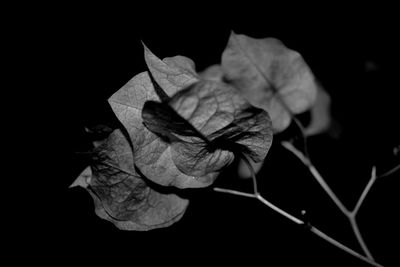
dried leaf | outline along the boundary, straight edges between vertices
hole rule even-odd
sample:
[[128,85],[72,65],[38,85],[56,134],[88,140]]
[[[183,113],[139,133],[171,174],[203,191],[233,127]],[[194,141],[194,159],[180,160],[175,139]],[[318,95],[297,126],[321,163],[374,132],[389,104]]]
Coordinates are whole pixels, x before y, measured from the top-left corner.
[[151,74],[155,81],[169,97],[174,94],[184,87],[199,80],[195,71],[195,66],[194,62],[190,59],[182,56],[168,57],[161,60],[158,58],[143,44],[145,53],[145,60],[149,70],[150,70]]
[[95,201],[95,210],[97,215],[102,218],[111,221],[119,228],[123,230],[137,230],[141,231],[168,226],[180,219],[183,215],[188,204],[188,200],[179,197],[173,194],[162,194],[150,188],[138,173],[136,172],[134,164],[133,153],[128,141],[120,130],[116,129],[105,142],[96,149],[94,160],[90,167],[92,174],[88,189]]
[[264,160],[272,141],[271,120],[266,112],[252,107],[241,95],[236,89],[223,83],[212,81],[201,81],[180,91],[166,103],[161,103],[150,101],[145,104],[143,111],[144,124],[152,131],[156,133],[166,142],[170,144],[172,158],[176,167],[185,174],[201,177],[211,174],[212,182],[216,177],[221,169],[232,162],[235,152],[243,153],[258,162]]
[[[224,137],[230,135],[231,143],[235,143],[257,160],[262,160],[268,151],[271,140],[269,133],[269,118],[266,112],[250,110],[250,106],[242,96],[234,88],[215,82],[199,82],[194,74],[194,66],[192,61],[180,56],[160,60],[145,47],[145,58],[151,73],[151,78],[146,71],[136,76],[110,98],[109,102],[115,114],[127,130],[131,139],[134,152],[134,162],[141,172],[149,179],[158,184],[166,186],[175,186],[179,188],[195,188],[208,186],[214,181],[218,173],[219,169],[231,162],[233,155],[231,151],[214,149],[213,153],[204,153],[204,143],[207,138],[214,142],[214,138],[221,143],[229,139]],[[154,108],[158,105],[147,104],[147,108],[142,117],[142,109],[146,101],[162,102],[169,101],[169,105],[172,110],[168,110],[164,107]],[[176,137],[180,141],[172,140],[172,132],[182,130]],[[188,88],[183,95],[179,92],[172,97],[171,93],[178,92],[184,88]],[[189,121],[183,128],[178,125],[185,120]],[[183,130],[188,131],[185,137],[181,136]],[[209,167],[204,163],[213,160]],[[143,126],[143,117],[146,121],[147,127]],[[248,135],[257,136],[252,138],[247,138]],[[189,130],[188,125],[194,126]],[[265,137],[259,138],[264,133]],[[198,136],[204,136],[203,140]],[[190,111],[194,112],[191,117]]]
[[316,87],[313,75],[301,56],[298,52],[289,49],[282,44],[279,40],[272,38],[256,39],[243,35],[237,35],[232,32],[226,48],[223,53],[221,65],[225,75],[226,80],[233,84],[236,88],[242,92],[252,105],[266,110],[270,114],[274,131],[279,132],[287,128],[291,120],[291,114],[295,114],[300,113],[310,108],[314,102],[316,97]]
[[243,153],[257,163],[265,158],[272,141],[272,132],[271,121],[266,111],[251,106],[238,90],[229,85],[212,79],[200,81],[194,70],[194,64],[190,59],[180,56],[160,60],[145,47],[145,58],[149,71],[138,74],[119,90],[109,98],[110,105],[127,132],[126,137],[119,128],[113,131],[108,138],[96,144],[93,163],[83,173],[73,185],[85,186],[95,200],[96,214],[102,218],[113,222],[118,228],[126,230],[148,230],[160,227],[165,227],[180,219],[189,202],[173,194],[162,194],[149,187],[147,182],[151,181],[164,186],[172,185],[180,188],[203,187],[212,183],[220,170],[233,160],[235,152]]
[[145,58],[154,79],[167,88],[164,92],[164,87],[158,89],[157,93],[152,81],[147,71],[137,75],[109,98],[109,102],[113,110],[117,117],[127,130],[131,140],[134,152],[134,160],[136,165],[145,176],[152,181],[161,185],[168,186],[175,186],[181,188],[195,188],[204,187],[208,185],[212,182],[212,178],[208,176],[204,177],[197,177],[186,175],[176,168],[171,156],[170,146],[156,135],[144,127],[142,117],[142,109],[145,102],[149,100],[161,101],[159,94],[165,94],[168,98],[173,93],[194,82],[196,78],[190,75],[190,71],[187,67],[193,64],[191,60],[180,56],[161,61],[145,47]]

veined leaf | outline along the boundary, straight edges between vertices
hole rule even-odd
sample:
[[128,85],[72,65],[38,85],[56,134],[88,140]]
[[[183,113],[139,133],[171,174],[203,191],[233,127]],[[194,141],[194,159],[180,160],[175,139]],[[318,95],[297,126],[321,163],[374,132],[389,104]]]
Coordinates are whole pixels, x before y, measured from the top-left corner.
[[126,130],[127,136],[123,134],[121,129],[114,130],[107,139],[95,144],[94,162],[80,176],[72,186],[79,185],[87,189],[95,200],[96,214],[102,218],[113,222],[118,228],[126,230],[148,230],[160,227],[165,227],[180,219],[189,202],[173,194],[162,194],[154,190],[145,183],[151,181],[164,186],[175,186],[179,188],[192,188],[208,186],[214,181],[220,170],[232,161],[236,152],[247,156],[255,162],[260,162],[265,158],[272,141],[272,126],[268,113],[251,105],[238,90],[222,81],[219,68],[218,78],[200,80],[194,69],[194,64],[190,59],[180,56],[160,60],[145,47],[145,58],[149,71],[138,74],[108,99],[115,114]]
[[152,131],[156,133],[170,145],[173,162],[179,170],[188,175],[199,176],[212,174],[213,180],[222,168],[232,162],[235,152],[245,154],[255,161],[260,162],[265,158],[272,141],[271,122],[267,112],[253,107],[248,103],[236,89],[223,83],[212,81],[201,81],[178,92],[167,103],[147,102],[144,107],[143,114],[144,124]]
[[[136,165],[145,176],[152,181],[158,184],[166,186],[175,186],[181,188],[197,188],[207,186],[213,182],[214,177],[210,174],[200,177],[184,174],[175,165],[172,158],[170,145],[145,127],[144,128],[142,117],[142,110],[145,102],[151,100],[161,102],[160,96],[157,93],[148,72],[144,72],[137,75],[119,90],[110,97],[109,102],[114,112],[128,132],[134,149],[134,160]],[[177,91],[191,84],[197,80],[193,73],[195,73],[193,63],[190,59],[180,56],[169,58],[162,61],[153,54],[145,46],[145,59],[148,66],[155,81],[169,98]]]
[[310,108],[314,102],[316,97],[316,86],[313,75],[301,56],[298,52],[291,50],[286,47],[278,40],[273,38],[257,39],[242,35],[237,35],[232,32],[226,48],[223,53],[221,65],[225,75],[225,79],[241,91],[251,104],[267,111],[271,117],[273,127],[275,132],[280,132],[287,128],[290,123],[292,114],[298,114]]
[[194,62],[190,59],[186,57],[181,56],[167,57],[161,60],[157,57],[143,44],[144,48],[145,56],[145,60],[149,70],[154,78],[155,82],[161,87],[168,96],[171,96],[183,88],[194,82],[198,81],[197,75],[195,70],[195,66]]
[[[234,145],[258,161],[264,159],[271,142],[269,117],[267,113],[251,107],[238,91],[234,88],[221,83],[210,81],[198,81],[195,75],[194,66],[192,61],[180,56],[160,60],[145,47],[145,58],[152,76],[145,72],[137,75],[110,98],[109,102],[115,114],[127,130],[131,139],[134,151],[134,162],[141,172],[149,179],[158,184],[166,186],[170,185],[180,188],[194,188],[208,186],[213,182],[218,174],[219,170],[231,162],[233,158],[233,151],[220,146]],[[160,105],[164,102],[168,104],[167,106]]]
[[94,160],[90,167],[86,168],[84,173],[91,176],[85,186],[95,200],[95,211],[98,216],[112,222],[119,228],[123,230],[137,230],[141,231],[168,226],[180,219],[183,215],[188,204],[188,200],[179,197],[173,194],[162,194],[151,189],[142,178],[135,170],[133,155],[131,148],[128,141],[119,129],[116,129],[103,144],[96,148]]

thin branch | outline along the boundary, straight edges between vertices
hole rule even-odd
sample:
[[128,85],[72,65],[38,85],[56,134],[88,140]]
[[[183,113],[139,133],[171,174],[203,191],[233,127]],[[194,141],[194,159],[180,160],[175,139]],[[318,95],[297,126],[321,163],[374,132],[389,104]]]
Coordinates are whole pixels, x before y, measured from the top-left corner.
[[301,220],[283,210],[270,202],[264,198],[258,193],[256,194],[252,194],[235,190],[220,188],[217,187],[212,189],[214,189],[214,191],[219,192],[232,194],[246,197],[255,198],[256,198],[264,204],[269,207],[273,210],[292,221],[297,224],[301,225],[305,223]]
[[282,146],[284,147],[298,157],[302,162],[307,167],[311,165],[311,164],[310,160],[306,157],[305,157],[303,153],[295,148],[292,144],[292,143],[286,141],[282,141],[284,142],[281,142]]
[[256,195],[254,194],[252,194],[244,192],[229,189],[221,188],[215,187],[217,188],[212,188],[215,190],[213,191],[219,192],[232,194],[246,197],[255,198],[256,198]]
[[298,127],[303,140],[303,145],[304,153],[306,157],[307,158],[311,158],[309,157],[307,141],[307,137],[305,133],[305,129],[301,122],[292,114],[292,119]]
[[348,210],[336,195],[325,181],[314,166],[310,164],[309,169],[310,171],[313,175],[317,181],[329,196],[341,211],[343,214],[348,215],[349,213],[349,211]]
[[252,178],[254,194],[258,200],[262,201],[261,202],[280,214],[296,223],[297,224],[304,224],[303,222],[295,217],[276,206],[262,197],[258,191],[257,186],[257,181],[256,174],[253,168],[248,159],[244,154],[242,158],[243,158],[250,172]]
[[312,226],[311,225],[310,230],[311,232],[328,242],[335,246],[352,255],[365,262],[378,267],[382,267],[384,266],[360,254],[344,245],[327,235],[318,229]]
[[353,210],[351,213],[354,217],[357,214],[363,202],[375,182],[377,178],[376,173],[376,168],[377,167],[373,166],[370,180],[369,181],[364,189]]
[[348,217],[353,231],[355,235],[357,240],[363,251],[367,257],[368,258],[372,260],[374,260],[374,259],[365,242],[358,227],[358,225],[356,221],[356,217],[355,216],[351,216],[349,217]]
[[[218,192],[228,193],[245,197],[256,198],[264,204],[273,210],[295,223],[299,225],[304,225],[305,222],[298,218],[286,212],[265,199],[259,194],[257,195],[229,189],[219,188],[214,188],[215,191]],[[317,228],[311,225],[307,228],[313,233],[319,237],[340,249],[352,255],[365,262],[378,267],[383,267],[383,266],[368,258],[362,255],[350,248],[337,241],[323,232]]]
[[358,213],[361,206],[377,178],[376,173],[376,167],[374,166],[373,165],[371,173],[371,177],[359,198],[354,208],[351,212],[349,218],[348,216],[353,231],[356,237],[356,238],[362,249],[364,251],[368,258],[373,259],[373,257],[366,244],[359,229],[358,225],[356,221],[356,217]]
[[396,166],[390,170],[379,176],[378,178],[382,178],[383,177],[388,176],[397,171],[400,170],[400,164]]
[[[290,142],[282,142],[282,145],[295,155],[308,167],[310,171],[322,187],[342,212],[349,220],[356,238],[367,257],[363,256],[332,238],[313,226],[308,224],[308,229],[315,234],[330,243],[356,257],[375,266],[383,266],[375,262],[363,239],[358,227],[356,220],[356,215],[358,210],[361,205],[357,203],[356,207],[352,212],[348,211],[339,199],[330,188],[316,169],[312,164],[308,157],[304,156],[301,151],[297,150]],[[305,225],[304,221],[288,213],[267,200],[258,192],[256,175],[252,167],[247,158],[243,156],[244,161],[248,167],[252,177],[254,194],[252,194],[235,190],[220,188],[214,188],[215,191],[253,198],[256,198],[265,205],[298,225]],[[369,182],[366,187],[358,202],[362,203],[369,190],[373,183],[374,182]],[[371,180],[376,180],[376,169],[374,166],[372,170]]]
[[303,153],[296,148],[289,142],[282,142],[283,146],[290,151],[302,161],[305,166],[309,168],[309,170],[320,185],[328,195],[331,199],[341,211],[344,215],[349,215],[349,211],[348,210],[332,190],[312,164],[309,158],[305,157]]
[[270,202],[268,201],[259,194],[257,194],[257,199],[261,201],[264,204],[273,210],[277,212],[295,223],[301,225],[305,223],[301,220],[283,210],[276,206]]
[[359,244],[361,248],[367,257],[371,260],[373,260],[372,255],[367,246],[360,232],[355,218],[358,211],[368,192],[376,179],[376,168],[373,168],[370,182],[367,185],[359,199],[354,210],[350,212],[344,205],[336,195],[325,181],[311,162],[303,153],[296,148],[289,142],[282,142],[282,145],[300,159],[303,163],[309,170],[313,176],[328,195],[333,201],[339,209],[348,219],[351,225],[352,229]]
[[253,190],[255,195],[259,194],[257,184],[256,176],[255,172],[248,159],[245,155],[241,155],[243,156],[241,157],[247,166],[250,172],[252,178],[253,184]]

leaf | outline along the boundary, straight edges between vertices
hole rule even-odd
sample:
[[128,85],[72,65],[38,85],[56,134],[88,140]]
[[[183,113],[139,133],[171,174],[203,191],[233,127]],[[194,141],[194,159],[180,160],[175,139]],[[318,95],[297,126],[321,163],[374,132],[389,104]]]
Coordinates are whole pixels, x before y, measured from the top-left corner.
[[168,57],[161,60],[158,58],[143,44],[145,53],[145,60],[148,67],[156,83],[165,91],[168,96],[175,94],[176,92],[194,82],[198,81],[197,75],[195,71],[195,66],[194,62],[190,59],[182,56]]
[[[145,58],[152,76],[145,72],[137,75],[110,98],[109,102],[115,114],[128,131],[134,152],[134,161],[139,170],[151,181],[164,186],[175,186],[179,188],[193,188],[206,187],[214,181],[220,169],[230,163],[233,157],[232,152],[225,149],[217,149],[216,143],[225,143],[231,138],[230,144],[235,144],[258,161],[265,157],[271,141],[269,133],[269,118],[266,112],[254,111],[244,98],[234,88],[215,82],[198,82],[192,61],[180,56],[160,60],[145,47]],[[156,106],[163,101],[167,101],[169,106]],[[146,101],[154,101],[146,104],[142,117],[142,110]],[[258,136],[266,133],[265,137]],[[248,139],[248,135],[255,136]],[[210,160],[209,166],[205,163]],[[147,127],[143,125],[144,119]],[[190,111],[194,112],[191,117]],[[212,153],[207,152],[212,149]]]
[[332,122],[331,109],[330,111],[331,100],[330,96],[322,86],[317,86],[317,92],[315,104],[311,107],[311,121],[309,125],[305,128],[304,133],[305,135],[310,136],[322,133],[326,131],[330,128]]
[[275,132],[280,132],[287,128],[290,123],[292,114],[298,114],[310,108],[314,102],[316,97],[316,86],[313,75],[301,56],[298,52],[289,49],[282,44],[279,40],[272,38],[257,39],[242,35],[237,35],[232,32],[230,38],[222,56],[222,67],[226,80],[232,84],[243,93],[250,103],[256,107],[261,108],[267,111],[271,117],[273,127]]
[[[214,177],[209,174],[203,177],[196,177],[182,173],[175,165],[171,156],[171,149],[168,143],[162,140],[155,134],[144,127],[142,117],[142,109],[145,102],[150,100],[157,101],[161,100],[155,89],[148,72],[144,72],[137,75],[109,98],[109,102],[116,116],[128,131],[134,152],[134,160],[136,165],[145,176],[152,181],[158,184],[166,186],[175,186],[179,188],[195,188],[204,187],[212,183]],[[163,86],[160,90],[164,90],[168,97],[177,91],[189,85],[198,79],[190,73],[194,72],[193,63],[190,59],[180,56],[168,58],[162,62],[145,47],[145,59],[155,81]]]
[[150,101],[145,104],[143,111],[144,124],[152,131],[156,133],[170,144],[173,162],[179,170],[188,175],[199,176],[211,174],[214,180],[220,170],[233,161],[235,152],[242,153],[251,157],[254,161],[259,162],[265,158],[272,141],[271,122],[267,112],[251,107],[236,89],[223,83],[212,81],[201,81],[178,92],[166,103],[159,103]]
[[105,142],[96,149],[94,160],[90,167],[85,170],[91,169],[92,173],[88,189],[95,201],[95,210],[97,215],[102,218],[110,221],[123,230],[137,230],[141,231],[168,226],[180,219],[183,215],[188,204],[188,200],[179,197],[173,194],[162,194],[150,188],[138,173],[136,172],[134,164],[133,153],[128,141],[119,129],[116,129]]

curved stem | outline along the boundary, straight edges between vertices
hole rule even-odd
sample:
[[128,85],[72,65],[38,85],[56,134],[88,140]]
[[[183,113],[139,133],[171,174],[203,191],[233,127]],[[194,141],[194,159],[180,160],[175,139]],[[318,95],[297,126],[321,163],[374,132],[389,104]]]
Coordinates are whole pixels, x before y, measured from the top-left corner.
[[337,241],[324,233],[318,229],[312,226],[311,225],[310,231],[316,235],[330,243],[335,246],[356,257],[361,260],[374,266],[381,267],[383,267],[384,266],[360,254]]
[[247,193],[239,191],[229,189],[221,188],[216,188],[218,187],[214,188],[213,187],[214,191],[219,192],[232,194],[242,196],[253,198],[256,198],[256,195],[254,194]]
[[258,188],[257,183],[256,176],[255,172],[248,159],[245,155],[241,155],[243,156],[241,157],[247,166],[250,172],[252,178],[253,184],[253,190],[255,195],[259,194],[258,193]]
[[[257,199],[270,208],[293,222],[299,225],[304,225],[305,222],[281,209],[275,205],[268,201],[259,194],[252,194],[235,190],[228,189],[222,188],[214,188],[215,191],[218,192],[228,193],[240,196],[248,197]],[[372,265],[372,266],[383,267],[382,265],[362,255],[350,248],[344,245],[326,234],[317,228],[311,225],[310,224],[307,228],[314,234],[338,248],[363,261]]]
[[325,181],[311,162],[310,159],[305,156],[298,150],[289,142],[282,142],[282,145],[288,150],[298,157],[309,170],[313,175],[313,176],[320,185],[328,195],[331,199],[341,211],[344,214],[348,216],[349,212],[348,210],[336,195]]
[[[376,169],[374,166],[373,168],[370,182],[368,183],[355,208],[352,212],[348,211],[339,199],[328,186],[322,177],[311,163],[308,157],[306,157],[291,144],[286,142],[281,144],[292,152],[308,167],[310,171],[327,193],[343,213],[349,220],[356,238],[367,257],[360,254],[332,238],[313,226],[307,223],[307,227],[310,231],[326,241],[348,253],[374,266],[383,266],[375,262],[363,239],[358,227],[356,220],[356,215],[360,206],[373,183],[373,182],[376,178]],[[248,167],[252,177],[254,193],[248,193],[230,189],[220,188],[214,188],[215,191],[219,192],[228,193],[245,197],[256,198],[265,205],[286,218],[299,225],[305,225],[306,222],[292,215],[273,204],[267,200],[258,192],[256,175],[248,159],[244,155],[242,158]]]
[[356,221],[356,217],[355,216],[351,216],[349,217],[348,217],[353,231],[355,235],[357,240],[363,251],[369,259],[374,260],[374,259],[365,242],[362,236],[357,223]]
[[377,179],[376,174],[376,168],[374,165],[372,169],[371,177],[368,183],[364,189],[357,202],[352,212],[351,212],[353,216],[356,216],[363,202],[376,180]]
[[373,260],[373,257],[366,244],[360,232],[355,218],[364,200],[373,184],[376,179],[376,168],[373,166],[371,178],[369,182],[360,197],[353,211],[349,211],[340,200],[325,181],[311,162],[310,159],[305,156],[289,142],[282,142],[282,145],[300,159],[303,163],[309,170],[313,176],[339,209],[348,219],[351,225],[352,229],[359,244],[361,248],[367,257],[371,260]]
[[270,202],[268,201],[259,194],[256,195],[256,196],[258,200],[259,200],[264,204],[273,210],[285,217],[297,224],[301,225],[305,224],[303,221],[292,215],[281,209]]
[[292,114],[292,119],[298,127],[300,131],[303,141],[303,145],[304,153],[306,157],[307,158],[311,158],[309,157],[307,141],[307,136],[306,136],[304,127],[300,121],[293,115]]
[[313,175],[322,188],[323,188],[328,195],[333,201],[343,214],[348,215],[349,213],[349,211],[336,195],[333,191],[325,181],[314,166],[313,165],[309,165],[311,166],[308,166],[310,171]]

